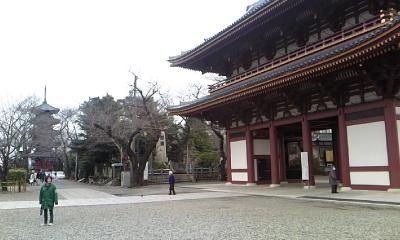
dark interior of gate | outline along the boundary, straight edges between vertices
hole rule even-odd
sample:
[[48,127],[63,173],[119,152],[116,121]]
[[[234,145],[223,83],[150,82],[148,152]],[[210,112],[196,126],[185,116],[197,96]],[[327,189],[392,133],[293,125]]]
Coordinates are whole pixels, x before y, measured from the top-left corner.
[[[326,185],[328,172],[332,166],[337,167],[340,173],[340,167],[337,160],[338,155],[337,130],[337,118],[332,118],[320,119],[311,121],[311,134],[313,159],[312,164],[312,172],[316,179],[316,185]],[[294,123],[287,125],[281,126],[277,128],[277,157],[279,164],[279,176],[280,182],[297,183],[302,182],[301,153],[304,150],[303,145],[301,123]],[[263,153],[257,146],[270,139],[268,129],[259,129],[252,132],[253,137],[254,151],[253,157],[254,159],[254,172],[256,184],[271,184],[271,162],[270,149]]]

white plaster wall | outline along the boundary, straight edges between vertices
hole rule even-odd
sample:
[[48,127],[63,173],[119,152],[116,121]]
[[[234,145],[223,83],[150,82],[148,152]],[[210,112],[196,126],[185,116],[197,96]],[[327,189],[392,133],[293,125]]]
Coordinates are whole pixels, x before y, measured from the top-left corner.
[[[396,115],[400,115],[400,107],[396,107],[395,110],[396,111]],[[398,122],[398,127],[399,125],[399,120]]]
[[372,172],[350,172],[350,176],[351,184],[354,185],[372,185],[389,186],[390,184],[389,172],[385,171],[376,171]]
[[270,144],[269,139],[254,139],[253,142],[253,155],[270,155]]
[[248,176],[247,172],[232,172],[232,181],[243,181],[247,182],[248,180]]
[[230,142],[231,158],[231,169],[247,169],[247,160],[246,141],[244,140],[240,141]]
[[388,166],[388,161],[386,139],[385,126],[383,121],[376,122],[356,125],[352,125],[347,127],[348,146],[349,152],[349,163],[350,167],[365,166]]

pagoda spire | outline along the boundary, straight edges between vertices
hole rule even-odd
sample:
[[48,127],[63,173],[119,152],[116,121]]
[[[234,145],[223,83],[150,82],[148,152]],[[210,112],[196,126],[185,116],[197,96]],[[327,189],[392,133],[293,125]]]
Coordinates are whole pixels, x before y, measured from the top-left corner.
[[47,103],[47,88],[46,90],[47,86],[45,84],[44,93],[44,99],[43,103]]

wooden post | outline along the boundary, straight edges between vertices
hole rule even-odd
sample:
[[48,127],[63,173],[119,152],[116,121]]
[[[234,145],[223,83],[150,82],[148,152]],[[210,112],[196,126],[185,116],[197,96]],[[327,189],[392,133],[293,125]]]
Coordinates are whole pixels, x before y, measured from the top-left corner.
[[305,115],[302,119],[302,134],[303,146],[303,150],[304,152],[308,152],[308,156],[309,180],[307,181],[307,185],[310,186],[315,186],[315,181],[313,173],[313,157],[312,144],[311,133],[310,124],[306,116]]
[[338,121],[338,127],[339,155],[340,177],[343,185],[342,189],[346,189],[350,190],[350,186],[351,184],[350,180],[349,159],[348,150],[347,133],[347,129],[345,119],[345,115],[344,110],[342,107],[340,110],[339,108]]
[[254,169],[253,150],[253,140],[252,131],[250,131],[247,127],[246,132],[246,143],[247,161],[248,184],[253,184],[255,183],[254,174]]
[[270,124],[269,129],[269,134],[270,150],[271,170],[271,187],[275,187],[280,185],[279,170],[279,163],[277,153],[277,140],[276,127],[272,124]]
[[395,103],[393,99],[385,99],[384,114],[385,118],[386,138],[387,143],[388,163],[390,179],[390,188],[395,189],[400,189],[400,163],[399,146],[396,112],[395,113],[396,108]]

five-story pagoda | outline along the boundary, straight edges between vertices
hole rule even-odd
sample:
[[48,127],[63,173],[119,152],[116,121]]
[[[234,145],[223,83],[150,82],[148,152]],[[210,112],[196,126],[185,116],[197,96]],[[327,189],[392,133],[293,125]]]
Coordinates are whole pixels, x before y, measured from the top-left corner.
[[52,115],[59,113],[59,109],[52,106],[47,103],[46,94],[46,87],[45,89],[44,100],[42,104],[38,106],[33,109],[35,116],[32,121],[33,126],[32,133],[32,142],[33,152],[30,156],[32,161],[32,166],[36,171],[45,170],[54,170],[55,165],[56,161],[56,154],[55,150],[56,146],[56,137],[57,131],[53,129],[55,125],[59,123],[59,120]]

